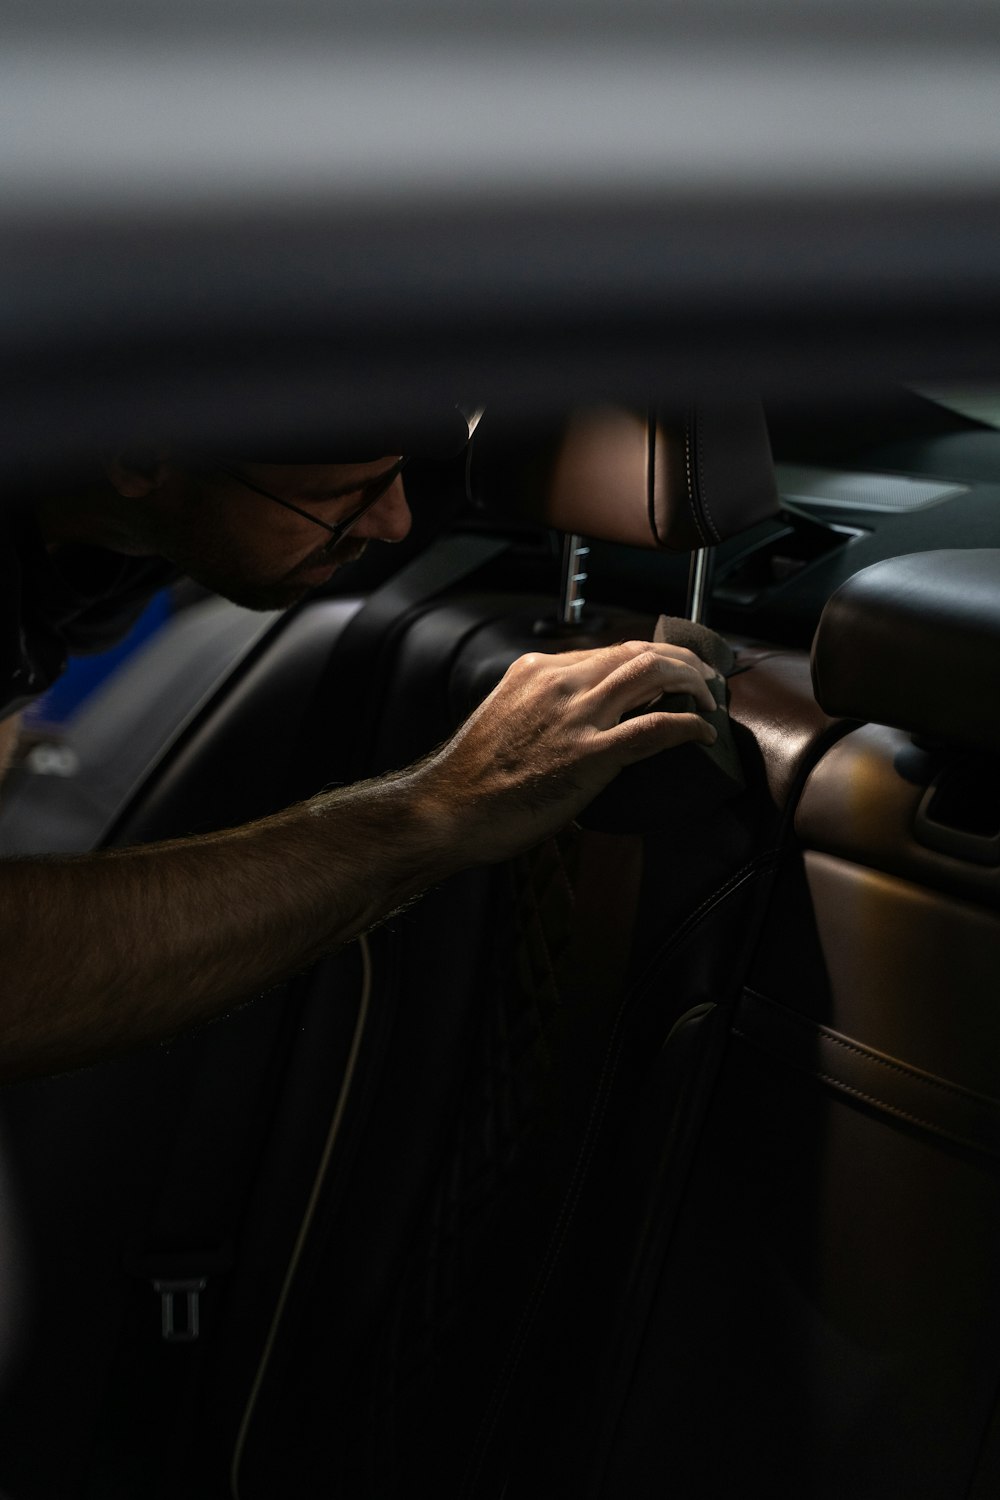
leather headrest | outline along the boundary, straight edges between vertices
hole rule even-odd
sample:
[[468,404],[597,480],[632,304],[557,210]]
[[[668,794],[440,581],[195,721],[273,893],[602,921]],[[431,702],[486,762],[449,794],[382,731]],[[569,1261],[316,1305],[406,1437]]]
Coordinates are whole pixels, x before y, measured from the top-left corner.
[[816,698],[826,713],[904,729],[932,743],[974,750],[1000,751],[1000,549],[953,550],[912,554],[881,561],[855,574],[836,591],[825,606],[813,643],[812,670]]
[[[750,400],[725,404],[694,403],[681,411],[656,413],[655,444],[650,443],[647,416],[610,405],[574,413],[557,432],[538,436],[530,461],[505,471],[501,493],[485,478],[487,503],[501,504],[562,531],[635,546],[687,552],[725,540],[778,512],[778,498],[766,425],[760,403]],[[503,435],[487,432],[485,422],[476,447],[486,437],[497,457]]]

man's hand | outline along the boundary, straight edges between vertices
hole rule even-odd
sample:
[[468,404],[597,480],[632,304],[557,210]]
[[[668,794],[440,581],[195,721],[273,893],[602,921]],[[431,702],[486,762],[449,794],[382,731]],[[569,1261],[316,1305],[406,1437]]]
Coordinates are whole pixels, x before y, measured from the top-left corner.
[[706,684],[717,673],[692,652],[669,643],[627,642],[613,647],[556,654],[531,653],[516,660],[496,688],[446,745],[416,771],[417,785],[434,808],[457,859],[455,867],[501,859],[541,840],[575,816],[624,766],[689,740],[712,744],[717,732],[697,713],[642,712],[666,693],[687,693],[709,714],[718,706]]
[[712,743],[714,732],[697,713],[640,712],[666,692],[688,692],[709,713],[715,705],[706,683],[713,671],[685,649],[666,644],[630,643],[600,650],[523,656],[445,747],[413,768],[324,794],[252,825],[204,836],[62,859],[0,861],[0,939],[5,957],[0,992],[0,1082],[112,1056],[204,1021],[352,939],[440,880],[471,865],[496,861],[529,847],[569,821],[624,765],[689,739]]

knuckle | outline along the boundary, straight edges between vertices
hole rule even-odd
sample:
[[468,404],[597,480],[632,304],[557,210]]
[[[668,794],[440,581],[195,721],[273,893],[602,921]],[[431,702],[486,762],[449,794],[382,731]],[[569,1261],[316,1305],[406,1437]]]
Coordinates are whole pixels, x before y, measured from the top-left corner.
[[649,649],[649,643],[635,640],[623,640],[613,645],[597,649],[600,655],[608,662],[619,666],[628,664],[636,656]]
[[700,660],[697,655],[688,648],[680,646],[676,646],[672,648],[672,654],[683,663],[696,670],[700,667]]
[[697,653],[686,647],[669,645],[669,655],[674,665],[684,668],[703,678],[707,670],[706,664]]

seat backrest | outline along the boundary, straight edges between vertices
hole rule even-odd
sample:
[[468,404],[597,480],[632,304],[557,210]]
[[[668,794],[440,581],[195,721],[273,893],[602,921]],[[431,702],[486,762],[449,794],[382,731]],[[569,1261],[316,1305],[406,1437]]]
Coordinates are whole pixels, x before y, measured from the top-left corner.
[[1000,985],[1000,551],[952,551],[892,559],[854,576],[827,605],[812,653],[817,696],[825,709],[863,722],[829,748],[807,778],[794,815],[800,848],[783,862],[753,962],[732,1016],[725,1056],[674,1235],[659,1264],[662,1281],[650,1298],[598,1494],[653,1495],[653,1475],[667,1472],[680,1493],[876,1500],[893,1493],[921,1500],[996,1493],[1000,1460],[995,1402],[1000,1376],[1000,1305],[995,1272],[1000,1246]]
[[[599,1359],[615,1348],[654,1183],[681,1181],[703,1084],[711,1075],[715,1012],[735,999],[791,802],[822,746],[840,730],[814,705],[805,655],[745,650],[733,683],[734,715],[748,785],[727,803],[672,796],[669,830],[649,815],[630,830],[576,830],[494,873],[480,895],[487,909],[472,921],[461,882],[408,915],[398,928],[410,1025],[381,1082],[387,1120],[400,1100],[408,1100],[409,1170],[400,1182],[398,1141],[384,1131],[371,1137],[349,1196],[318,1227],[284,1320],[281,1357],[268,1372],[244,1451],[242,1495],[265,1496],[284,1478],[302,1492],[337,1481],[358,1493],[406,1495],[418,1486],[460,1496],[568,1492],[587,1480],[587,1439],[601,1414]],[[651,633],[653,621],[602,608],[598,634],[540,637],[536,624],[545,604],[497,597],[479,607],[443,602],[413,624],[386,684],[382,764],[401,735],[412,754],[412,708],[441,694],[443,641],[461,637],[443,678],[457,720],[520,653]],[[420,1081],[435,1075],[435,1031],[411,1022],[429,998],[417,980],[429,952],[451,951],[468,990],[467,1040],[451,1076],[450,1126],[429,1157],[416,1149],[429,1101]],[[357,1287],[373,1240],[383,1288],[363,1330],[343,1309],[345,1284]],[[667,791],[696,769],[677,752],[661,761]],[[581,511],[563,511],[563,524],[594,527]],[[346,1414],[341,1428],[320,1419],[331,1404]],[[338,1368],[330,1360],[332,1329],[342,1357]]]
[[[312,1117],[333,1113],[354,1021],[320,1032],[327,1069],[301,1069],[288,1034],[271,1048],[269,1018],[258,1006],[163,1055],[23,1091],[20,1112],[27,1149],[45,1121],[54,1153],[64,1155],[59,1133],[74,1135],[78,1161],[96,1135],[115,1127],[116,1099],[134,1128],[135,1144],[101,1176],[115,1209],[87,1232],[85,1192],[70,1215],[102,1288],[89,1305],[110,1335],[100,1351],[106,1379],[118,1324],[125,1324],[121,1235],[132,1230],[127,1184],[138,1177],[155,1220],[163,1172],[172,1183],[189,1147],[171,1112],[218,1067],[255,1089],[244,1031],[261,1066],[260,1113],[242,1161],[247,1209],[221,1291],[213,1279],[205,1328],[217,1335],[209,1369],[199,1369],[206,1434],[204,1473],[221,1494],[235,1438],[241,1495],[270,1495],[279,1487],[373,1484],[400,1494],[429,1479],[442,1491],[488,1492],[510,1464],[549,1328],[566,1329],[565,1306],[548,1302],[550,1289],[581,1284],[581,1259],[563,1276],[569,1228],[584,1258],[603,1257],[612,1285],[620,1246],[601,1226],[602,1190],[616,1175],[615,1142],[634,1131],[634,1095],[674,1022],[730,991],[741,960],[718,939],[750,913],[768,878],[789,780],[803,771],[823,720],[796,742],[797,772],[781,749],[760,755],[752,710],[743,742],[749,782],[741,801],[700,811],[691,800],[668,845],[660,834],[573,833],[485,877],[455,881],[378,934],[372,1007],[352,1098],[365,1129],[343,1132],[287,1296],[274,1245],[288,1258],[311,1191],[306,1166],[323,1153]],[[302,761],[318,716],[304,709],[332,683],[348,623],[341,605],[315,604],[271,637],[192,719],[117,826],[117,839],[167,837],[266,812],[282,797],[303,794]],[[480,597],[421,602],[377,657],[378,717],[362,726],[375,766],[395,765],[432,747],[520,651],[580,645],[580,635],[540,642],[534,626],[546,603],[498,593]],[[44,1273],[59,1292],[27,1386],[37,1395],[49,1348],[76,1335],[64,1253],[51,1246]],[[318,1036],[315,1012],[335,986],[355,1005],[356,976],[350,966],[321,974],[303,1001],[307,1040]],[[652,632],[653,623],[610,608],[587,644]],[[67,1219],[65,1172],[54,1191],[37,1182],[43,1235]],[[683,1119],[684,1082],[701,1068],[702,1047],[670,1086]],[[760,662],[750,654],[737,693],[748,704]],[[52,1493],[71,1487],[72,1461],[53,1466]],[[148,1285],[139,1288],[150,1313],[141,1326],[157,1337],[155,1300]],[[316,705],[331,740],[339,738],[325,701]],[[270,1054],[285,1066],[285,1085],[264,1068]],[[799,702],[804,676],[795,662],[790,697]],[[644,1182],[623,1206],[641,1215]],[[94,1346],[77,1337],[75,1351],[95,1363]],[[287,1100],[307,1073],[309,1099]],[[144,1440],[136,1429],[134,1463],[142,1468]],[[84,1443],[91,1405],[73,1432]],[[274,1333],[273,1358],[259,1359]]]

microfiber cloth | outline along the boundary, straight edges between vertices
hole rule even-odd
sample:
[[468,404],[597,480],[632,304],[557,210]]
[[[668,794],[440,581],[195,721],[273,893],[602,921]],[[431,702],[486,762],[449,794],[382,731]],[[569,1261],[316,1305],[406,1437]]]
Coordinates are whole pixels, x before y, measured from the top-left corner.
[[707,683],[718,705],[712,714],[698,708],[692,694],[664,694],[656,703],[637,712],[700,712],[718,733],[712,746],[689,743],[667,750],[627,767],[579,816],[580,824],[607,832],[644,832],[665,829],[703,814],[706,809],[737,795],[746,785],[728,711],[729,694],[726,677],[735,667],[735,655],[727,643],[710,628],[682,618],[659,616],[653,638],[657,642],[667,642],[686,647],[722,674]]
[[[702,754],[708,757],[733,784],[731,795],[743,789],[746,784],[733,736],[728,710],[729,695],[726,679],[735,667],[735,655],[726,641],[708,627],[689,620],[661,615],[658,619],[653,636],[654,642],[675,644],[690,650],[722,675],[709,681],[708,685],[718,705],[714,712],[704,714],[705,720],[716,729],[717,739],[712,746],[702,745],[697,747]],[[694,697],[684,694],[664,694],[654,707],[669,712],[688,712],[697,709]]]

